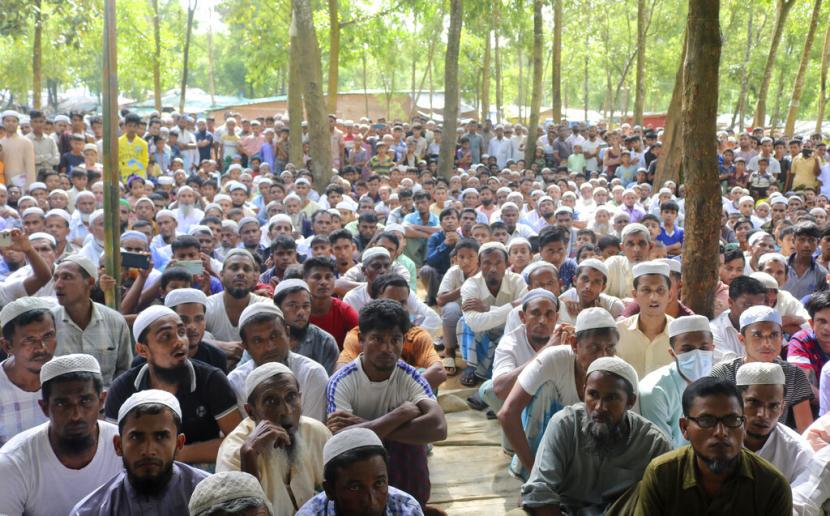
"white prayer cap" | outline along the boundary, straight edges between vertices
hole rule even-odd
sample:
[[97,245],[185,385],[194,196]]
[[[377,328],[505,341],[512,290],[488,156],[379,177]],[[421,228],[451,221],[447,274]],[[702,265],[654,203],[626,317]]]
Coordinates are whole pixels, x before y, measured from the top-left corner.
[[615,356],[609,357],[601,357],[593,361],[589,366],[587,371],[586,378],[592,373],[596,371],[600,371],[612,373],[625,379],[631,386],[634,393],[638,393],[638,377],[636,371],[632,366],[622,359]]
[[228,167],[227,172],[230,172],[234,170],[242,170],[242,168],[241,164],[235,163],[233,164],[232,164]]
[[163,217],[168,217],[174,220],[177,220],[176,217],[175,213],[171,210],[165,209],[158,211],[155,216],[157,222],[158,221]]
[[543,288],[536,288],[527,292],[521,299],[521,305],[523,306],[531,301],[535,299],[541,298],[545,298],[551,300],[555,304],[558,310],[559,304],[559,300],[556,295],[549,291]]
[[764,267],[768,262],[773,261],[780,263],[786,267],[787,265],[787,258],[779,253],[766,253],[761,256],[758,261],[760,267]]
[[394,232],[405,233],[405,229],[403,225],[399,224],[393,224],[390,224],[385,227],[385,232]]
[[661,263],[663,263],[667,265],[671,273],[681,274],[681,262],[677,260],[665,258],[655,260]]
[[326,210],[331,216],[340,218],[341,216],[340,211],[335,208],[328,208],[330,209]]
[[[20,118],[20,117],[19,113],[13,110],[6,110],[2,112],[2,115],[0,115],[0,119],[4,119],[7,117],[11,117],[16,118],[19,122]],[[57,122],[57,118],[56,116],[56,120]]]
[[199,224],[195,224],[190,227],[188,231],[188,235],[194,236],[200,233],[208,233],[212,237],[214,232],[208,226]]
[[562,214],[566,214],[573,215],[573,210],[571,207],[567,206],[560,206],[555,210],[554,215]]
[[796,195],[789,197],[787,201],[788,205],[797,202],[803,203],[804,202],[802,198]]
[[248,257],[252,262],[257,263],[252,253],[246,249],[240,248],[234,248],[227,252],[225,256],[225,264],[229,260],[234,256],[240,255]]
[[635,279],[641,276],[655,274],[664,276],[668,278],[670,277],[670,270],[667,264],[655,260],[635,264],[632,270],[634,280]]
[[171,308],[161,305],[152,305],[145,309],[138,314],[133,324],[133,335],[137,343],[141,335],[151,324],[163,317],[170,316],[180,317]]
[[339,210],[340,209],[344,209],[348,210],[353,209],[354,205],[351,203],[345,201],[341,201],[336,204],[335,208]]
[[671,189],[664,187],[662,188],[660,188],[658,192],[658,195],[673,195]]
[[764,385],[786,385],[786,378],[782,367],[778,363],[756,362],[750,362],[744,364],[737,369],[735,382],[737,386]]
[[219,193],[221,194],[216,194],[213,199],[215,203],[218,203],[223,200],[230,202],[232,201],[232,200],[229,195]]
[[47,211],[45,215],[47,218],[51,216],[58,216],[64,219],[67,223],[71,223],[71,215],[65,210],[58,208]]
[[549,262],[542,260],[530,263],[522,272],[522,276],[525,282],[529,284],[530,280],[530,276],[539,270],[543,269],[547,269],[551,271],[556,277],[558,274],[558,268],[554,265]]
[[475,188],[469,187],[471,188],[467,188],[462,191],[462,198],[467,195],[470,194],[479,194],[479,191]]
[[[76,203],[81,199],[87,197],[89,197],[94,200],[95,199],[95,195],[93,192],[86,190],[79,192],[76,195],[75,199]],[[19,203],[22,198],[17,202]]]
[[267,508],[269,515],[274,513],[270,502],[266,496],[257,478],[247,473],[239,471],[225,471],[208,476],[197,485],[193,491],[188,507],[189,516],[200,516],[206,513],[216,506],[222,503],[243,498],[253,498],[261,501]]
[[233,181],[229,183],[228,182],[227,189],[228,192],[232,192],[236,190],[242,190],[247,192],[247,188],[243,183],[235,181]]
[[809,213],[812,215],[816,216],[821,215],[825,215],[825,217],[827,213],[825,209],[818,207],[816,207],[811,209]]
[[508,201],[503,204],[501,208],[502,212],[506,209],[508,208],[512,208],[517,210],[518,212],[519,208],[518,207],[514,202]]
[[575,330],[577,333],[588,330],[606,328],[616,328],[616,323],[610,312],[603,308],[599,307],[593,307],[582,310],[578,315],[575,324]]
[[771,196],[768,200],[768,201],[771,206],[773,205],[782,204],[787,205],[788,203],[787,199],[781,195],[776,195],[778,196]]
[[765,237],[771,237],[768,232],[761,231],[757,231],[750,236],[747,241],[750,246],[754,245],[756,243]]
[[589,267],[594,269],[600,272],[607,278],[609,273],[608,269],[604,262],[598,259],[594,258],[589,258],[584,260],[578,264],[578,268]]
[[284,316],[280,308],[270,301],[263,301],[248,305],[242,312],[239,318],[238,327],[240,331],[250,319],[256,316],[264,314],[267,315],[271,315],[275,318],[278,317],[284,320]]
[[48,194],[48,197],[50,197],[58,195],[68,198],[68,194],[65,190],[61,189],[55,189]]
[[751,204],[752,202],[753,206],[755,201],[753,197],[747,195],[741,197],[738,202],[739,205],[749,201]]
[[512,192],[512,190],[508,187],[502,187],[498,188],[496,193],[506,193],[508,194]]
[[53,247],[57,245],[57,241],[51,234],[44,232],[38,232],[31,234],[28,238],[30,242],[37,240],[48,240]]
[[531,248],[530,241],[523,237],[514,237],[508,242],[507,246],[508,252],[515,246],[520,245],[525,245],[529,248]]
[[54,303],[48,301],[47,298],[40,297],[28,296],[19,298],[4,306],[0,313],[0,328],[4,327],[10,322],[23,313],[35,310],[48,310],[54,307]]
[[364,250],[361,260],[362,264],[366,264],[372,259],[379,256],[384,256],[391,259],[391,256],[388,250],[380,246],[376,246]]
[[245,225],[254,223],[258,228],[259,226],[259,222],[257,218],[249,216],[245,217],[244,217],[239,221],[239,225],[240,231]]
[[101,375],[101,371],[99,363],[92,355],[84,354],[69,354],[56,357],[45,363],[40,370],[40,379],[41,385],[56,377],[71,373],[82,372],[86,372]]
[[310,288],[306,282],[300,279],[293,278],[291,279],[287,279],[279,282],[276,287],[274,291],[274,295],[275,297],[282,292],[290,289],[301,288],[306,290],[310,292]]
[[554,202],[552,198],[551,197],[547,195],[542,195],[537,201],[537,205],[541,205],[541,203],[546,202]]
[[176,414],[181,421],[182,415],[181,408],[178,400],[174,395],[166,391],[158,389],[149,389],[133,393],[119,408],[117,419],[118,424],[134,409],[139,406],[147,404],[160,404],[166,406]]
[[773,289],[778,290],[779,286],[777,280],[769,274],[761,271],[757,271],[750,274],[750,277],[759,281],[768,289]]
[[281,214],[276,214],[269,219],[269,226],[276,223],[281,222],[288,223],[293,229],[293,224],[291,220],[290,216],[284,213],[279,213]]
[[306,178],[305,177],[301,177],[295,180],[295,185],[303,184],[308,185],[310,185],[310,181]]
[[711,333],[711,328],[709,324],[709,320],[704,316],[698,315],[680,316],[669,323],[668,332],[670,338],[687,333],[701,331]]
[[226,219],[222,220],[222,229],[231,229],[234,233],[238,234],[239,232],[239,227],[238,223],[230,219]]
[[206,307],[207,305],[207,297],[202,290],[191,288],[182,288],[180,289],[176,289],[167,294],[164,299],[165,306],[169,308],[173,308],[181,304],[192,303],[200,304]]
[[340,432],[332,437],[325,443],[323,451],[323,459],[324,467],[334,459],[346,452],[363,447],[372,446],[383,447],[382,442],[375,432],[366,428],[355,427],[351,427]]
[[72,254],[61,259],[60,263],[70,262],[77,265],[97,282],[98,277],[98,270],[95,264],[87,257],[79,254]]
[[130,239],[134,239],[139,240],[147,244],[148,240],[146,234],[136,230],[128,230],[121,234],[119,242],[123,242]]
[[267,379],[280,374],[287,374],[295,376],[292,370],[284,364],[279,362],[268,362],[257,367],[249,373],[245,381],[245,399],[247,400],[258,385]]
[[54,122],[57,123],[62,122],[66,123],[70,123],[70,120],[68,116],[64,115],[56,115],[54,118]]
[[171,186],[175,184],[175,180],[173,177],[167,176],[162,176],[158,177],[157,181],[159,185],[167,186]]
[[94,211],[93,211],[89,218],[89,224],[91,225],[98,219],[104,216],[104,210],[102,209],[98,209]]
[[638,223],[630,223],[624,227],[621,233],[621,239],[624,240],[628,236],[632,234],[639,233],[644,233],[650,240],[650,233],[648,229],[642,224]]
[[782,320],[780,314],[771,308],[765,305],[756,305],[745,310],[740,317],[740,330],[743,331],[747,326],[761,322],[772,322],[782,326]]
[[291,200],[295,200],[300,202],[303,200],[296,193],[292,192],[284,197],[283,201]]
[[28,193],[32,193],[35,190],[39,189],[46,190],[48,189],[45,183],[37,181],[30,184],[27,190]]
[[508,250],[506,246],[500,242],[496,241],[491,241],[481,245],[478,252],[478,256],[480,256],[485,252],[492,249],[497,249],[503,251],[507,256]]
[[37,215],[41,217],[45,217],[45,213],[41,208],[32,206],[26,209],[25,209],[21,215],[22,219],[30,215]]

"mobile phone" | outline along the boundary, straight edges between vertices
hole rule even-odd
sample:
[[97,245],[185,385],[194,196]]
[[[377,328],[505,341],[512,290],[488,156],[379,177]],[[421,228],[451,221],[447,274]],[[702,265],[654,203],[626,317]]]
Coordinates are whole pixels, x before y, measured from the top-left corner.
[[12,240],[10,231],[6,230],[0,232],[0,247],[4,248],[12,246]]
[[122,262],[122,267],[126,268],[145,269],[149,269],[149,255],[139,253],[125,252],[121,252]]
[[202,275],[204,271],[203,264],[201,260],[183,260],[175,262],[177,267],[181,267],[189,272],[192,276]]

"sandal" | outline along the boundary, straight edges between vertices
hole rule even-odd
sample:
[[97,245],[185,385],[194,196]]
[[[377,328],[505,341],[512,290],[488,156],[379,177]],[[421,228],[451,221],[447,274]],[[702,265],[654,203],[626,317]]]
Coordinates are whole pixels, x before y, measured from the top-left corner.
[[482,400],[477,393],[465,399],[469,406],[475,410],[479,411],[483,411],[489,407],[487,403]]
[[480,379],[475,375],[476,367],[466,367],[462,373],[459,381],[462,386],[469,387],[475,387],[480,383]]
[[448,377],[454,376],[458,374],[458,369],[456,365],[454,357],[446,357],[442,359],[442,364],[445,370]]

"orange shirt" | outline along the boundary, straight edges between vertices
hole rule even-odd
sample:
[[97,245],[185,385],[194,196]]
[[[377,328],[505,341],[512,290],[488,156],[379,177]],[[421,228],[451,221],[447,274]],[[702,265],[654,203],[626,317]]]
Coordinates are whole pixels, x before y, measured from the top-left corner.
[[[435,350],[431,336],[426,331],[414,325],[404,337],[401,359],[412,367],[425,369],[436,363],[441,363],[441,358]],[[359,339],[359,328],[356,327],[349,331],[345,338],[343,348],[337,362],[338,366],[347,364],[355,360],[362,351]]]

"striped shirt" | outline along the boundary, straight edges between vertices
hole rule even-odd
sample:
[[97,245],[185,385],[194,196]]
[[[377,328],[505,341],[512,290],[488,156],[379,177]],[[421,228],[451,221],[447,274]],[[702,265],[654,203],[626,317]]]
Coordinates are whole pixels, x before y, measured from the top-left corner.
[[[384,516],[419,516],[423,515],[421,507],[417,501],[411,496],[405,492],[389,485],[388,490],[386,506],[384,512]],[[337,513],[334,500],[329,499],[325,492],[320,492],[303,505],[295,516],[335,516]]]
[[4,366],[10,359],[0,362],[0,447],[18,433],[46,422],[47,419],[37,402],[42,398],[40,389],[33,392],[25,391],[13,383],[8,376]]

